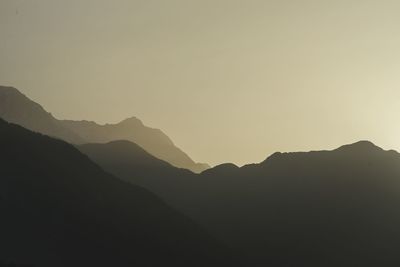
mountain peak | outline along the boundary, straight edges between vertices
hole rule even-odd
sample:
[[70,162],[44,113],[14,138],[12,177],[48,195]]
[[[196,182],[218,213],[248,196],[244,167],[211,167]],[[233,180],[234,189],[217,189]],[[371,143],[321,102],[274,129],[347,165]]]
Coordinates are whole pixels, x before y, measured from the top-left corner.
[[271,155],[264,160],[264,161],[260,163],[263,164],[276,160],[280,160],[284,158],[301,154],[311,153],[328,152],[336,152],[353,153],[357,154],[368,153],[382,152],[384,150],[370,141],[366,140],[362,140],[357,142],[341,146],[331,151],[322,150],[318,151],[302,152],[276,152]]
[[123,120],[119,123],[117,124],[132,124],[137,125],[144,126],[143,122],[141,120],[134,116],[128,118]]
[[22,99],[23,98],[27,100],[29,99],[24,95],[24,94],[14,87],[8,86],[1,86],[0,84],[0,95],[2,98],[13,97],[18,97],[18,99]]
[[383,149],[377,146],[373,143],[367,140],[363,140],[350,144],[344,145],[336,149],[336,151],[352,151],[359,152],[378,151],[383,151]]
[[0,84],[0,92],[16,92],[20,94],[22,94],[21,92],[14,87],[8,86],[1,86]]
[[223,174],[232,173],[240,168],[236,165],[232,163],[225,163],[216,166],[210,169],[208,169],[202,172],[202,174],[210,175],[211,173],[212,175],[219,174]]

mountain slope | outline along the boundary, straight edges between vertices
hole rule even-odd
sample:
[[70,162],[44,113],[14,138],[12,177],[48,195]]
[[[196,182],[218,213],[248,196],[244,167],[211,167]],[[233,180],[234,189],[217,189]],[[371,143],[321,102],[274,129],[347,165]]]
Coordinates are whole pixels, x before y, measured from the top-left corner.
[[221,266],[232,264],[225,250],[189,219],[171,209],[159,199],[145,189],[128,184],[106,173],[72,146],[62,141],[31,132],[19,126],[0,120],[0,215],[0,258],[10,262],[29,263],[38,266],[195,266]]
[[[192,187],[196,185],[191,182],[198,176],[193,173],[185,169],[176,168],[168,163],[157,158],[151,155],[143,149],[134,143],[127,141],[115,141],[105,144],[87,144],[76,146],[81,152],[89,156],[90,159],[98,164],[107,171],[124,180],[133,184],[142,186],[161,196],[167,203],[181,208],[182,195],[186,192],[195,191]],[[179,209],[185,213],[185,209]]]
[[116,124],[112,124],[100,125],[93,122],[83,121],[78,121],[58,120],[45,110],[38,104],[34,102],[21,93],[16,88],[0,86],[0,117],[10,122],[18,124],[33,131],[42,133],[50,136],[59,138],[73,144],[96,143],[105,143],[117,140],[129,140],[136,143],[155,156],[170,163],[175,166],[188,169],[194,172],[200,172],[210,167],[206,164],[196,163],[185,153],[182,150],[175,146],[171,139],[160,130],[147,127],[141,121],[136,118],[130,118]]
[[[400,201],[400,155],[394,151],[385,151],[369,142],[363,141],[330,151],[301,152],[297,153],[275,153],[263,162],[239,168],[230,164],[221,165],[206,171],[199,175],[182,173],[178,169],[155,162],[146,161],[146,168],[141,168],[132,154],[138,155],[138,151],[132,152],[130,145],[100,144],[94,145],[89,149],[80,147],[81,151],[111,172],[130,182],[142,185],[156,193],[176,208],[188,214],[225,242],[247,256],[250,262],[245,266],[322,266],[327,267],[347,266],[399,266],[400,260],[397,250],[400,239],[400,211],[397,206]],[[136,175],[140,168],[140,175]]]

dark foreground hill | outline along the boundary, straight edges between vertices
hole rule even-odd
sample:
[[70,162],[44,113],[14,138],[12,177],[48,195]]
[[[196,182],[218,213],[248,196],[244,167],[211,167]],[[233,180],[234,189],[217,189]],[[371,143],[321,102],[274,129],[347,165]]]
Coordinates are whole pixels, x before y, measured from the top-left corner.
[[127,143],[94,144],[78,148],[109,171],[133,183],[142,185],[156,193],[176,208],[190,215],[225,242],[239,250],[248,257],[249,262],[246,266],[319,266],[330,267],[347,266],[400,266],[400,255],[398,251],[400,244],[400,155],[394,151],[385,151],[369,142],[359,142],[330,151],[322,151],[302,153],[275,153],[262,163],[249,165],[239,168],[231,164],[225,164],[206,171],[199,175],[189,174],[157,160],[151,159],[142,151]]
[[143,188],[131,185],[106,173],[72,146],[62,141],[31,132],[19,126],[0,120],[0,259],[10,262],[40,266],[152,266],[190,266],[215,267],[232,265],[226,250],[205,232],[187,218],[166,205],[157,197]]
[[0,117],[8,121],[22,126],[33,131],[59,138],[73,144],[96,143],[105,143],[117,140],[128,140],[137,144],[156,157],[166,161],[177,167],[191,170],[194,172],[200,172],[210,167],[207,164],[195,163],[188,155],[175,145],[169,137],[160,130],[145,126],[139,119],[133,117],[119,122],[121,123],[100,125],[94,122],[84,121],[59,120],[55,118],[41,106],[28,98],[16,89],[11,87],[0,86]]

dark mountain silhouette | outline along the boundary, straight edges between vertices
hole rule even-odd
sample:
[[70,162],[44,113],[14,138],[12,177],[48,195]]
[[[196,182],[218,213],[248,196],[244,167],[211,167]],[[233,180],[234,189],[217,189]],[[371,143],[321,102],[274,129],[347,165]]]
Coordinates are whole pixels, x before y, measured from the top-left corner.
[[21,93],[16,88],[0,86],[0,117],[10,122],[18,124],[33,131],[42,133],[50,136],[59,138],[73,144],[96,143],[105,143],[117,140],[128,140],[138,144],[151,154],[170,163],[176,167],[189,169],[195,172],[200,172],[210,167],[206,164],[196,163],[185,153],[182,150],[175,146],[171,139],[160,130],[147,127],[138,119],[133,117],[116,124],[112,124],[100,125],[94,122],[84,121],[80,121],[58,120],[45,110],[38,104],[34,102]]
[[9,262],[28,263],[37,266],[200,266],[229,266],[233,264],[226,250],[205,232],[189,219],[172,209],[151,193],[144,189],[122,181],[105,172],[76,149],[63,141],[29,131],[19,126],[0,120],[0,215],[0,258]]
[[240,169],[239,168],[239,167],[234,164],[230,163],[226,163],[224,164],[223,164],[216,166],[213,168],[206,170],[201,174],[206,175],[225,175],[229,173],[233,174]]
[[152,190],[173,206],[194,218],[222,240],[245,254],[250,261],[247,266],[389,266],[398,266],[400,262],[398,247],[400,243],[400,210],[398,206],[400,202],[400,154],[394,151],[386,151],[366,141],[344,146],[332,151],[324,151],[289,153],[275,153],[259,164],[252,164],[239,168],[231,164],[225,164],[206,171],[199,175],[187,173],[154,159],[148,161],[148,156],[130,144],[118,144],[114,143],[83,146],[79,149],[108,170],[124,179]]

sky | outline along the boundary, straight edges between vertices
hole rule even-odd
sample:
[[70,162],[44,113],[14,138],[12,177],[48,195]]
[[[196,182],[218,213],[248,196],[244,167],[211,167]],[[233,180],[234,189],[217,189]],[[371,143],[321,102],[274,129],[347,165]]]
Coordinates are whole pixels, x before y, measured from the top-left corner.
[[342,0],[331,1],[317,0],[167,0],[0,0],[0,84],[13,86],[41,104],[57,118],[93,120],[100,123],[114,123],[129,117],[136,116],[149,126],[162,129],[174,142],[195,160],[213,165],[231,161],[239,165],[262,161],[274,152],[332,149],[341,145],[361,140],[369,140],[384,148],[400,150],[400,1]]

